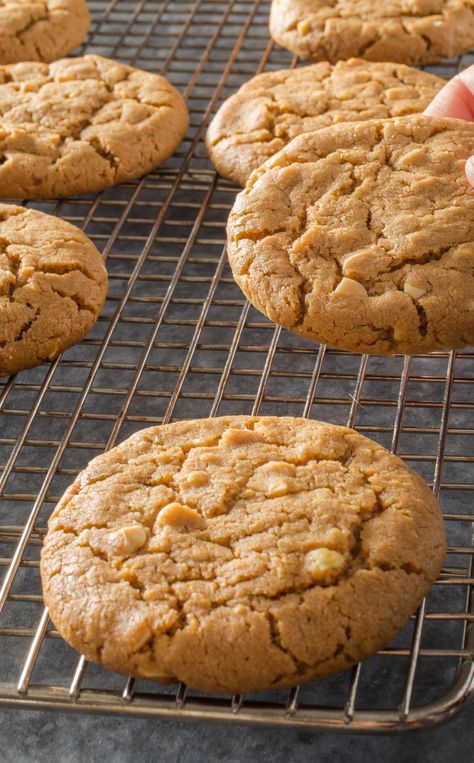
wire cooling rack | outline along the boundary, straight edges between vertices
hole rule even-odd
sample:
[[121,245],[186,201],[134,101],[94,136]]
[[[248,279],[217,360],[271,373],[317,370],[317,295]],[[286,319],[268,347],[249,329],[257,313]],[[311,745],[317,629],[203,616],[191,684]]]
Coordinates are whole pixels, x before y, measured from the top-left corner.
[[[269,2],[223,0],[112,2],[91,0],[94,25],[84,50],[101,54],[165,75],[186,95],[192,115],[189,134],[172,159],[150,176],[96,195],[33,205],[82,227],[102,251],[110,274],[110,292],[103,315],[87,339],[52,363],[0,381],[0,551],[0,704],[9,706],[367,731],[402,730],[445,720],[464,704],[472,690],[474,633],[473,561],[474,351],[407,358],[371,358],[319,347],[274,326],[247,304],[232,279],[225,255],[225,222],[237,189],[215,175],[205,155],[203,140],[207,123],[221,101],[254,73],[298,63],[272,44],[267,31]],[[79,658],[56,633],[42,604],[38,560],[48,516],[65,488],[90,459],[142,427],[188,417],[257,412],[264,414],[305,415],[352,426],[400,454],[440,495],[450,544],[446,564],[428,599],[389,647],[350,672],[293,690],[241,696],[216,697],[116,675]],[[474,60],[467,56],[431,69],[446,78]]]

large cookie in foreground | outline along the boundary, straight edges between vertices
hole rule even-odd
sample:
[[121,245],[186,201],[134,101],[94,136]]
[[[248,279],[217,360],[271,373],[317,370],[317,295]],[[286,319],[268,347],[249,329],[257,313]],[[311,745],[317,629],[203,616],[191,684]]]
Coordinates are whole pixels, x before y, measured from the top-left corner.
[[356,59],[338,62],[335,67],[326,62],[300,68],[268,72],[258,75],[247,82],[233,95],[224,102],[211,123],[206,136],[208,154],[221,175],[243,186],[252,172],[299,134],[322,128],[335,123],[394,117],[423,112],[445,83],[443,79],[401,64],[385,63],[373,63]]
[[270,15],[270,33],[279,44],[303,58],[335,62],[354,56],[374,61],[392,61],[416,65],[435,63],[467,52],[474,44],[474,0],[371,0],[273,0]]
[[0,196],[11,198],[33,198],[60,197],[102,190],[110,186],[140,177],[155,168],[171,155],[184,136],[188,125],[188,113],[184,100],[175,88],[161,75],[148,73],[99,56],[90,55],[80,58],[63,59],[52,64],[25,63],[0,68]]
[[99,252],[85,234],[68,222],[35,210],[0,204],[0,377],[55,359],[63,350],[82,340],[97,320],[107,294],[107,274]]
[[398,353],[412,354],[457,348],[474,343],[474,190],[466,180],[464,166],[474,147],[474,123],[415,115],[402,118],[338,125],[297,137],[252,174],[244,191],[239,194],[228,221],[228,251],[234,277],[250,301],[273,321],[308,338],[351,351],[387,355]]
[[83,41],[89,29],[91,19],[86,0],[3,0],[0,4],[0,64],[7,64],[25,61],[39,61],[50,62],[67,54]]
[[117,671],[165,682],[181,681],[204,691],[239,692],[289,686],[342,670],[385,646],[421,602],[439,571],[445,552],[445,537],[439,507],[427,485],[398,458],[352,430],[305,419],[230,417],[177,423],[140,431],[116,448],[93,460],[66,492],[51,517],[41,559],[44,598],[54,624],[65,639],[87,657]]

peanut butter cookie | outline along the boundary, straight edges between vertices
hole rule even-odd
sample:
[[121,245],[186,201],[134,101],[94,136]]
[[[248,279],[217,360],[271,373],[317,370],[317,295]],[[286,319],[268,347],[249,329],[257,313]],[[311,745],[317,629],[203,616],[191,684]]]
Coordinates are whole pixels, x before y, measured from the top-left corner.
[[270,17],[270,33],[277,43],[305,59],[336,61],[356,56],[373,61],[391,61],[417,65],[433,63],[467,52],[474,45],[474,0],[384,0],[380,2],[372,0],[273,0]]
[[188,125],[187,108],[181,95],[164,77],[136,69],[99,56],[90,55],[80,58],[63,59],[52,64],[27,63],[0,67],[0,196],[12,198],[34,198],[59,197],[103,190],[109,186],[140,177],[155,168],[171,155],[184,136]]
[[107,289],[107,276],[101,257],[92,242],[76,227],[60,219],[31,209],[0,204],[0,376],[8,375],[53,359],[65,349],[82,340],[96,321],[104,302]]
[[221,175],[244,186],[251,172],[298,135],[337,123],[391,117],[423,112],[445,83],[443,79],[401,64],[367,62],[357,59],[338,62],[336,66],[325,62],[297,69],[288,69],[260,74],[246,83],[220,107],[207,132],[206,142],[209,156]]
[[244,191],[239,194],[228,221],[228,251],[234,277],[250,301],[273,321],[308,338],[356,352],[386,355],[402,352],[410,355],[474,344],[474,190],[466,181],[464,166],[474,147],[474,123],[414,115],[394,119],[342,124],[297,137],[252,174]]
[[50,62],[70,52],[83,41],[88,32],[91,20],[86,0],[0,0],[0,64],[7,64],[25,61],[39,61]]
[[262,417],[228,417],[175,423],[140,431],[116,448],[94,459],[67,491],[51,517],[41,559],[44,595],[52,620],[64,638],[87,657],[117,671],[166,682],[182,681],[203,691],[240,692],[290,686],[342,670],[386,645],[416,608],[438,574],[446,549],[440,509],[429,487],[397,457],[350,429],[302,419]]

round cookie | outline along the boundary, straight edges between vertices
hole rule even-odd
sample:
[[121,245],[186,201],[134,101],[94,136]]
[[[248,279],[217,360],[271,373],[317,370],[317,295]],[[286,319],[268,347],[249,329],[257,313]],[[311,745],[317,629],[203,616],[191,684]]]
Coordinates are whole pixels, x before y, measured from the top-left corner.
[[474,0],[384,0],[380,2],[368,0],[272,0],[270,19],[270,33],[276,42],[301,57],[316,60],[327,60],[333,63],[354,56],[374,61],[392,61],[417,65],[433,63],[467,52],[474,45]]
[[252,174],[244,191],[238,195],[228,223],[228,254],[234,277],[251,302],[273,321],[308,338],[354,352],[387,355],[397,353],[416,354],[474,344],[474,190],[466,181],[464,166],[474,147],[474,123],[414,115],[394,119],[342,124],[297,137]]
[[245,185],[251,172],[298,135],[337,123],[391,117],[423,112],[445,83],[443,79],[401,64],[367,62],[357,59],[339,61],[336,66],[323,62],[298,69],[288,69],[260,74],[246,83],[220,107],[207,132],[206,143],[209,156],[221,175],[241,185]]
[[446,551],[443,523],[436,499],[423,480],[394,455],[350,429],[303,419],[241,416],[181,422],[140,431],[119,446],[93,460],[68,489],[50,519],[40,562],[44,596],[52,620],[63,637],[86,657],[120,672],[167,682],[181,681],[198,690],[223,692],[241,692],[296,685],[344,669],[386,645],[420,603],[438,573]]
[[24,61],[39,61],[50,62],[70,52],[83,41],[87,34],[91,20],[86,0],[0,0],[0,64],[9,64]]
[[100,191],[112,185],[138,178],[155,168],[171,155],[184,136],[188,125],[188,111],[182,96],[164,77],[136,69],[99,56],[90,55],[80,58],[63,59],[52,64],[26,63],[0,68],[0,196],[12,198],[46,198]]
[[60,219],[35,210],[0,204],[0,376],[5,376],[55,358],[64,350],[83,339],[96,321],[105,300],[107,289],[107,274],[100,255],[91,241],[76,227]]

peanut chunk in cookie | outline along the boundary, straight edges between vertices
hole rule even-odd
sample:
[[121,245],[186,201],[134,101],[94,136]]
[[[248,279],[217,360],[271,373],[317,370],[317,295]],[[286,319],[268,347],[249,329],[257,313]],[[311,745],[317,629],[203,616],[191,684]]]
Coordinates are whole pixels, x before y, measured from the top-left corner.
[[250,444],[259,441],[258,436],[253,432],[246,429],[230,428],[222,435],[221,441],[223,445],[230,446],[236,446]]
[[281,497],[287,495],[290,491],[290,485],[288,481],[284,480],[280,480],[272,482],[265,491],[265,493],[268,498],[272,498]]
[[209,482],[209,475],[206,471],[202,470],[195,470],[184,476],[181,480],[181,484],[185,487],[189,488],[196,487],[201,487],[205,485]]
[[113,538],[115,549],[120,553],[126,555],[130,555],[134,553],[145,544],[148,536],[148,532],[147,529],[139,525],[135,525],[121,528],[113,534],[112,538]]
[[342,569],[345,562],[344,556],[338,552],[328,548],[317,548],[308,552],[305,556],[304,563],[305,567],[314,579],[324,582],[329,582],[334,580]]
[[311,25],[308,19],[304,19],[297,23],[297,30],[299,35],[304,36],[308,34],[311,30]]
[[358,277],[370,276],[376,266],[377,254],[375,251],[368,248],[363,248],[363,249],[350,253],[342,258],[342,272],[345,277],[354,281],[358,282]]
[[411,283],[407,279],[404,284],[403,288],[404,292],[414,299],[418,299],[425,294],[425,290],[415,286]]
[[252,481],[252,488],[256,489],[264,493],[267,498],[274,498],[284,496],[291,492],[291,481],[287,478],[295,476],[296,468],[294,464],[282,461],[270,461],[265,464]]
[[159,527],[171,526],[177,529],[191,529],[201,527],[204,523],[203,517],[196,511],[188,506],[176,502],[172,502],[164,507],[160,512],[158,516],[157,523]]
[[295,475],[296,469],[294,464],[283,461],[269,461],[266,466],[266,471],[271,473],[284,474],[291,476]]
[[357,281],[351,278],[343,277],[338,285],[334,291],[334,295],[341,297],[367,297],[367,292],[364,286]]

